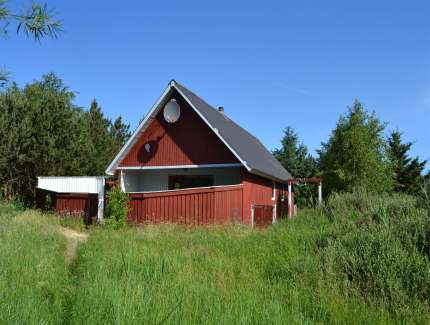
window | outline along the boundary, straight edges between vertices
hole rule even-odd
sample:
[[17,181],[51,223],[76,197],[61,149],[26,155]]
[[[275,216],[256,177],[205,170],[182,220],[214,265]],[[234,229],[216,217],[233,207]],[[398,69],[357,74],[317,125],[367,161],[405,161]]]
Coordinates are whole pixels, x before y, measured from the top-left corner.
[[275,200],[276,198],[276,184],[277,183],[273,182],[272,193],[272,200]]
[[192,188],[204,187],[213,186],[214,182],[213,179],[213,175],[169,175],[169,190],[181,189]]
[[281,191],[281,201],[283,202],[285,199],[285,189],[284,184],[282,184]]

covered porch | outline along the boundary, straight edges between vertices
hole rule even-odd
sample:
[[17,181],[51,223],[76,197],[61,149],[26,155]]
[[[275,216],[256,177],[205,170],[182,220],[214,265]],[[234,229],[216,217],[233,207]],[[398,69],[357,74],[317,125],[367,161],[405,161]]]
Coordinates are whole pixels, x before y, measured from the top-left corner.
[[120,183],[123,191],[129,193],[142,193],[158,191],[168,191],[185,189],[198,188],[217,186],[236,185],[241,183],[240,164],[218,164],[214,165],[193,165],[171,166],[137,167],[127,167],[120,170]]
[[240,164],[217,164],[215,165],[192,165],[153,167],[127,168],[120,169],[120,184],[123,191],[130,194],[128,221],[135,223],[172,223],[201,225],[227,223],[233,221],[242,222],[243,188],[241,181],[241,175]]

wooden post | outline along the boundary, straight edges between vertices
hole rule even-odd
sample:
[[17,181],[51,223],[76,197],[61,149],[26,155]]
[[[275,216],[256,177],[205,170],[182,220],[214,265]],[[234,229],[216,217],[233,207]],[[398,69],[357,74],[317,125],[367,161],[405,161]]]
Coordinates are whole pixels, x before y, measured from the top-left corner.
[[277,218],[277,204],[275,203],[273,207],[273,211],[272,224],[274,224],[276,222]]
[[318,203],[321,204],[322,202],[322,181],[320,181],[318,187]]
[[99,190],[98,197],[98,207],[97,220],[99,224],[103,224],[104,208],[104,178],[103,180],[103,188]]
[[253,229],[254,225],[254,205],[251,205],[251,226]]
[[292,208],[293,210],[292,203],[292,185],[290,181],[288,184],[288,215],[291,219],[292,215]]
[[120,170],[120,187],[123,192],[125,192],[124,179],[123,174],[123,170]]

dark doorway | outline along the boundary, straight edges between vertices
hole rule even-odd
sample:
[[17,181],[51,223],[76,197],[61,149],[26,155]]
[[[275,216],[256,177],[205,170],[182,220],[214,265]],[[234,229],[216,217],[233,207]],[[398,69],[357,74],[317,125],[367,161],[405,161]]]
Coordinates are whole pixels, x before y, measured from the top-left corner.
[[192,188],[203,187],[213,186],[214,181],[212,175],[169,175],[169,190],[180,189]]

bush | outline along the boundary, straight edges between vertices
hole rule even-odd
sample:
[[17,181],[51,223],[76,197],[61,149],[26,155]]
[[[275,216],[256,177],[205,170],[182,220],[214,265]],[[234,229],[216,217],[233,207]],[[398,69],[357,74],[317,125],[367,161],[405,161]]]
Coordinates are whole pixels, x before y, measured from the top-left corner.
[[18,213],[23,211],[24,210],[20,202],[8,203],[0,201],[0,218],[11,218],[17,215]]
[[119,186],[115,186],[110,191],[107,196],[108,197],[107,214],[108,218],[107,225],[112,226],[115,228],[119,228],[123,227],[126,223],[127,219],[129,198],[127,194],[121,190]]
[[416,198],[404,195],[393,195],[383,194],[373,195],[361,190],[353,193],[332,195],[322,208],[320,212],[330,220],[332,227],[318,239],[318,247],[324,249],[322,256],[325,268],[334,270],[360,291],[366,297],[375,298],[386,303],[390,306],[399,305],[420,301],[428,303],[430,299],[430,265],[429,261],[430,235],[430,226],[427,211],[419,207]]
[[426,179],[422,185],[422,187],[418,197],[421,205],[423,208],[427,209],[430,218],[430,179]]

